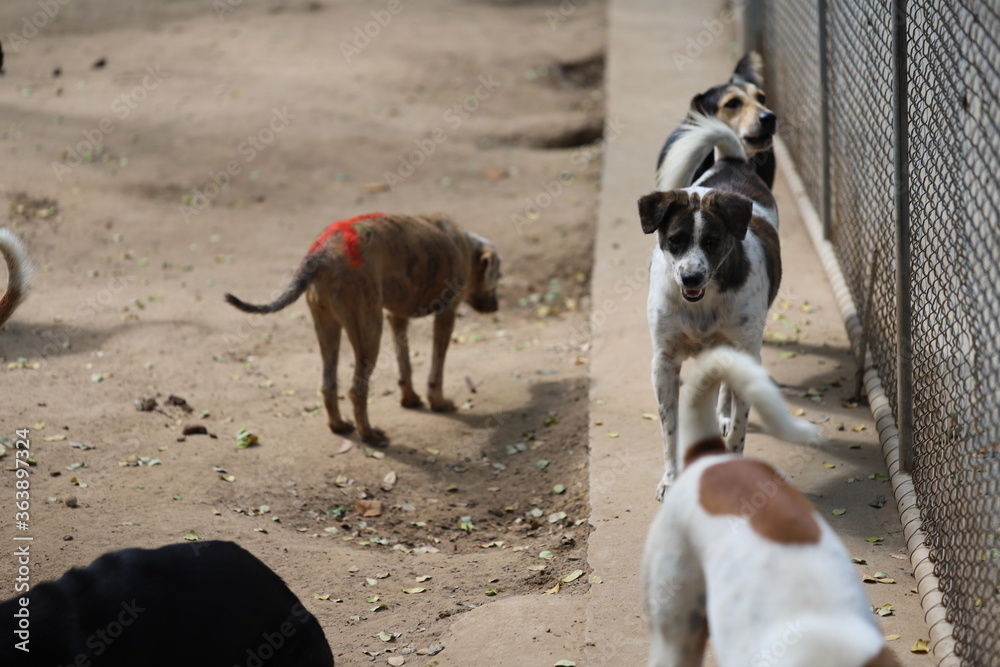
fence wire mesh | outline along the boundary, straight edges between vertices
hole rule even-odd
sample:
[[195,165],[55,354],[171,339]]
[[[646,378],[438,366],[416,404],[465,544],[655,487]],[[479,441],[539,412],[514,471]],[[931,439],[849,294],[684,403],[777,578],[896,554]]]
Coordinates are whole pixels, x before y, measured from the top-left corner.
[[[914,451],[913,479],[948,618],[955,628],[956,654],[970,667],[1000,665],[1000,183],[1000,0],[909,0],[906,4],[907,117],[909,193],[910,266],[912,316]],[[817,211],[825,187],[830,191],[830,238],[869,336],[868,345],[897,421],[901,407],[896,400],[895,188],[893,150],[898,140],[893,118],[893,0],[835,0],[823,4],[801,0],[766,0],[763,38],[768,90],[779,117],[779,126]],[[827,156],[820,145],[822,114],[802,111],[819,108],[821,63],[827,67],[830,141]],[[819,11],[826,11],[827,54],[819,54]],[[822,161],[829,160],[830,183],[822,182]]]

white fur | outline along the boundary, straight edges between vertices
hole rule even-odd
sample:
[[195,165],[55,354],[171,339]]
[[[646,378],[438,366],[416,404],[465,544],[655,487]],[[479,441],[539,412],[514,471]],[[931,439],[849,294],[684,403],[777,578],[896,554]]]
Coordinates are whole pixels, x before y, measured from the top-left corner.
[[0,313],[0,324],[1,326],[26,297],[31,285],[33,276],[33,265],[21,241],[13,232],[6,228],[0,228],[0,253],[6,262],[8,278],[7,294],[20,295],[11,302],[5,313]]
[[657,172],[657,190],[666,191],[684,188],[691,185],[695,171],[713,149],[716,149],[716,158],[735,158],[746,160],[745,150],[742,141],[731,128],[717,118],[694,113],[680,129],[680,134],[672,145],[668,154]]
[[[647,314],[653,345],[652,380],[658,404],[664,450],[664,473],[655,493],[659,501],[677,475],[677,406],[681,363],[689,356],[719,345],[728,345],[748,353],[758,360],[766,319],[770,284],[766,269],[764,246],[751,230],[741,244],[749,260],[749,274],[741,289],[719,292],[713,277],[708,279],[704,297],[693,304],[682,297],[681,274],[705,255],[700,247],[693,248],[682,257],[676,259],[658,245],[654,248],[651,263]],[[708,144],[698,151],[695,142],[718,142],[727,155],[742,156],[742,143],[729,127],[713,118],[696,117],[693,125],[671,148],[661,169],[662,183],[669,185],[674,174],[692,172],[712,147]],[[727,445],[731,451],[742,453],[747,425],[748,404],[739,396],[733,397],[727,386],[723,386],[719,394],[717,414],[726,431]],[[760,217],[777,227],[777,211],[755,202],[753,211],[764,213]],[[712,190],[695,185],[682,188],[701,197]],[[705,175],[715,173],[721,163],[717,162]]]
[[[649,661],[650,667],[700,666],[703,648],[696,637],[703,619],[707,621],[719,666],[860,667],[880,653],[885,644],[848,554],[833,531],[814,510],[812,515],[820,529],[820,541],[810,544],[780,544],[757,533],[748,522],[751,517],[772,507],[767,501],[739,506],[749,508],[743,515],[712,515],[699,502],[702,476],[710,467],[741,458],[731,454],[704,455],[687,468],[669,491],[648,533],[643,562],[643,581],[651,641]],[[764,369],[749,355],[721,347],[701,355],[682,395],[681,441],[686,446],[720,432],[712,407],[719,382],[726,382],[758,409],[769,431],[798,443],[813,442],[819,437],[814,426],[792,417]],[[761,484],[762,499],[775,493]]]

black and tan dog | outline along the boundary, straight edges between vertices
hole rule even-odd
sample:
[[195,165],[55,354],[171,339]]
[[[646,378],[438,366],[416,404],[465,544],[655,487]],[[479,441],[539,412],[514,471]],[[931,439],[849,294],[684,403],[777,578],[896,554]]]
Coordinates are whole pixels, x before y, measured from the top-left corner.
[[[232,542],[210,541],[167,545],[157,549],[125,549],[103,555],[87,567],[72,569],[60,578],[23,592],[14,584],[18,596],[0,604],[0,664],[7,666],[40,667],[70,666],[93,667],[175,667],[182,665],[266,667],[333,667],[335,661],[320,624],[276,573],[247,551]],[[27,547],[21,547],[25,559],[31,559]]]
[[[770,189],[773,185],[775,166],[772,142],[776,129],[776,115],[766,106],[761,58],[756,52],[749,52],[742,57],[728,82],[711,88],[693,98],[684,124],[695,114],[713,117],[723,122],[740,137],[748,163]],[[657,163],[658,176],[663,167],[666,155],[680,135],[681,126],[670,135],[661,151]],[[710,153],[697,169],[694,175],[695,181],[714,164],[714,156]]]
[[389,441],[382,431],[371,426],[367,413],[368,384],[378,359],[384,308],[393,332],[400,374],[401,404],[405,407],[418,407],[423,403],[413,388],[407,336],[408,319],[434,314],[433,352],[428,388],[429,407],[438,412],[454,410],[454,404],[443,395],[443,366],[454,325],[457,307],[464,301],[478,312],[491,313],[498,309],[496,289],[500,274],[500,257],[492,243],[477,234],[459,231],[449,219],[437,216],[396,216],[374,213],[331,224],[314,242],[285,292],[269,305],[250,305],[227,293],[226,301],[245,312],[271,313],[288,306],[305,291],[323,357],[323,394],[331,430],[336,433],[349,433],[355,427],[340,416],[337,391],[337,366],[342,328],[355,349],[355,372],[349,393],[360,435],[368,444],[385,445]]

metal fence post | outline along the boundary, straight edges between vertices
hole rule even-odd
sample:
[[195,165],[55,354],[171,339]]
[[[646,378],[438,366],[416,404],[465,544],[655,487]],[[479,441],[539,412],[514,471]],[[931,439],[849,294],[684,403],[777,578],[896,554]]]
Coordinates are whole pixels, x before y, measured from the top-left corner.
[[744,0],[742,14],[743,30],[741,52],[755,51],[760,53],[762,48],[762,37],[764,22],[764,0]]
[[908,96],[907,24],[907,0],[893,0],[893,25],[892,36],[893,58],[893,128],[895,139],[893,159],[894,165],[895,234],[896,255],[897,341],[896,359],[898,426],[901,465],[904,472],[913,472],[913,395],[911,274],[909,210]]
[[818,40],[819,58],[820,116],[822,175],[822,190],[821,213],[824,239],[830,240],[832,233],[831,208],[831,177],[830,173],[831,155],[830,147],[829,72],[829,48],[827,22],[828,5],[826,0],[818,0]]

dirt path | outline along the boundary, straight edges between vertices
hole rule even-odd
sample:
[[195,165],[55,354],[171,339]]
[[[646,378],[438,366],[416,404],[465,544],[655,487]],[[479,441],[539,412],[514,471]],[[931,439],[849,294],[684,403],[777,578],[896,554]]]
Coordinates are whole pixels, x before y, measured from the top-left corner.
[[[33,580],[49,579],[114,547],[158,545],[190,537],[237,540],[278,571],[321,622],[343,666],[402,656],[416,665],[462,612],[524,592],[541,593],[578,568],[587,574],[562,587],[561,595],[580,595],[588,589],[587,353],[579,331],[586,313],[601,151],[590,143],[601,133],[604,6],[589,2],[553,28],[540,5],[454,1],[384,4],[231,1],[216,10],[193,0],[165,4],[149,1],[118,11],[68,3],[23,42],[4,40],[7,56],[0,101],[5,117],[0,187],[11,208],[7,222],[23,237],[40,270],[32,297],[0,334],[4,381],[0,436],[30,428],[36,465],[32,479]],[[443,211],[495,241],[504,258],[501,310],[495,317],[462,312],[446,366],[446,392],[461,408],[450,416],[401,409],[392,355],[385,354],[374,377],[370,409],[373,421],[393,438],[384,453],[329,434],[318,394],[320,366],[315,336],[303,301],[271,317],[247,317],[222,303],[224,291],[260,301],[282,288],[312,240],[328,222],[375,210],[404,213]],[[428,321],[419,321],[410,333],[415,373],[422,391],[430,347]],[[18,26],[38,8],[34,2],[9,2],[0,9],[0,26]],[[359,497],[383,501],[382,515],[361,518],[354,504]],[[259,446],[237,451],[235,433],[244,426],[259,437]],[[0,587],[9,591],[15,563],[0,558]],[[13,499],[13,475],[2,475],[0,492]],[[14,530],[5,511],[0,530],[9,539]],[[353,368],[345,351],[340,386]],[[212,435],[181,435],[196,424]]]

